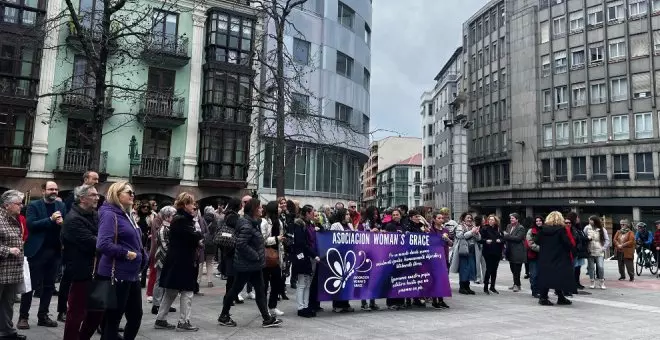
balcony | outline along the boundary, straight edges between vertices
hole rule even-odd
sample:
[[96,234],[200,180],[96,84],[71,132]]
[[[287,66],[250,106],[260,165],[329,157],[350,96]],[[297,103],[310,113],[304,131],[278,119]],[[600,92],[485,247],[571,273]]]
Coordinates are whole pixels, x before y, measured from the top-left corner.
[[414,179],[414,183],[417,184],[422,182],[421,179],[421,177],[415,177]]
[[[4,76],[0,76],[0,97],[4,97],[14,104],[24,106],[36,106],[37,101],[36,94],[38,81],[29,79],[21,79],[13,77]],[[8,101],[4,100],[2,101],[6,102]]]
[[[84,172],[90,170],[97,170],[95,169],[90,169],[91,157],[91,150],[85,149],[68,148],[60,147],[57,151],[57,161],[55,169],[53,172],[56,178],[72,178],[79,179]],[[107,165],[108,151],[101,152],[100,165],[98,172],[101,177],[101,183],[107,178]]]
[[155,66],[174,67],[181,67],[186,65],[189,63],[190,57],[188,54],[188,38],[183,36],[179,37],[170,34],[160,33],[155,33],[148,38],[141,54],[142,57],[146,62]]
[[[102,40],[102,31],[99,23],[90,23],[86,26],[90,27],[82,26],[82,35],[94,44],[94,50],[98,51],[98,47]],[[79,53],[84,53],[83,45],[81,41],[77,31],[72,21],[70,21],[69,24],[68,34],[66,38],[66,42],[68,46],[74,50]],[[112,52],[116,49],[117,45],[114,40],[108,43],[107,46],[110,52]]]
[[132,177],[134,183],[149,184],[157,184],[178,185],[181,179],[181,168],[182,166],[181,157],[169,157],[147,156],[142,155],[141,158],[141,163],[132,169]]
[[141,102],[140,112],[140,119],[147,127],[166,128],[174,128],[184,124],[186,120],[184,113],[185,109],[185,101],[183,97],[175,97],[172,93],[154,92],[147,92]]
[[[63,115],[65,115],[71,118],[76,118],[90,120],[93,118],[94,110],[94,99],[93,97],[94,93],[89,89],[72,89],[68,92],[63,94],[61,103],[60,104],[60,109]],[[111,94],[106,94],[106,100],[105,109],[103,113],[104,119],[110,118],[114,110],[111,106],[112,100]]]
[[25,177],[29,166],[30,154],[31,146],[0,146],[0,176],[17,177]]

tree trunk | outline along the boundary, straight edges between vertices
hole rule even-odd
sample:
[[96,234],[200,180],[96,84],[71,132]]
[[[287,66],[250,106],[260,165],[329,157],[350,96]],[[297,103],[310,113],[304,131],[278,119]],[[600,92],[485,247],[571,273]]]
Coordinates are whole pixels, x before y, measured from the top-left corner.
[[105,80],[107,71],[106,68],[109,55],[108,42],[108,38],[110,34],[110,14],[106,6],[101,24],[101,41],[99,44],[99,57],[95,64],[92,60],[95,83],[93,110],[91,122],[92,134],[90,138],[92,145],[88,169],[98,172],[106,172],[108,169],[101,169],[101,148],[104,122],[107,116],[106,97],[106,84]]
[[276,51],[277,67],[276,75],[277,91],[276,120],[276,133],[274,165],[275,171],[276,193],[277,197],[283,197],[285,194],[285,161],[284,157],[285,153],[285,90],[284,67],[284,23],[287,21],[280,17],[280,21],[276,20],[276,31],[277,47]]

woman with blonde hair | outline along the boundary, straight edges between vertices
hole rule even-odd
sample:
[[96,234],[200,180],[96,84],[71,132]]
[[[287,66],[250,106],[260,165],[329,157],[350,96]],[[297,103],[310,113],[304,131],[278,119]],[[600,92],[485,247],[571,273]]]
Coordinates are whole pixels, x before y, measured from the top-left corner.
[[135,193],[131,184],[125,181],[119,181],[110,186],[106,195],[106,200],[99,209],[99,228],[96,247],[100,253],[100,258],[96,271],[98,280],[111,280],[115,282],[117,298],[117,308],[107,310],[105,314],[105,324],[102,338],[108,340],[117,339],[119,327],[122,316],[127,319],[123,339],[130,340],[135,339],[139,330],[143,313],[139,278],[141,271],[149,264],[149,258],[142,244],[142,232],[130,215],[134,201]]
[[548,300],[549,289],[554,289],[558,297],[557,305],[569,305],[573,303],[564,296],[564,292],[570,292],[575,291],[576,287],[573,272],[573,258],[572,251],[575,246],[575,241],[570,231],[571,225],[571,221],[567,219],[559,212],[553,211],[546,217],[545,224],[539,229],[537,241],[539,247],[538,260],[538,275],[537,282],[540,293],[539,304],[546,306],[550,306],[554,304]]

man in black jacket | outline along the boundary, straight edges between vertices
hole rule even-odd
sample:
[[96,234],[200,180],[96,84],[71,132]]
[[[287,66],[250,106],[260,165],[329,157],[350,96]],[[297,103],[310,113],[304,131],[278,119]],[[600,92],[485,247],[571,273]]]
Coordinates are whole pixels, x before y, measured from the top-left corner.
[[99,194],[93,185],[83,185],[74,189],[75,203],[65,219],[62,228],[61,237],[63,248],[63,262],[65,266],[66,276],[72,280],[67,300],[64,304],[65,309],[68,301],[68,308],[63,339],[90,338],[101,321],[103,316],[103,312],[88,311],[86,305],[88,286],[92,279],[96,249],[96,242],[98,231],[98,215],[96,210],[99,199]]

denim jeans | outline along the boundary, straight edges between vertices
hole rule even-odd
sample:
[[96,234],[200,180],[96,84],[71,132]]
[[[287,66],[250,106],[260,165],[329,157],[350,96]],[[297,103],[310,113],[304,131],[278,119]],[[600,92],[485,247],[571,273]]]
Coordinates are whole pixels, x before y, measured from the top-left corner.
[[309,295],[311,286],[312,276],[310,275],[299,274],[297,280],[296,295],[296,299],[298,303],[298,310],[302,310],[309,307]]
[[[588,259],[588,269],[589,275],[591,280],[595,280],[596,278],[600,279],[604,279],[604,257],[602,256],[590,256]],[[594,263],[596,267],[596,268],[595,272],[594,270]]]
[[532,294],[538,294],[539,292],[537,285],[538,269],[538,264],[536,260],[529,260],[529,265],[530,283]]
[[161,301],[163,300],[165,288],[160,287],[161,268],[155,268],[156,281],[154,286],[153,293],[153,301],[152,299],[153,306],[159,307],[161,305]]

